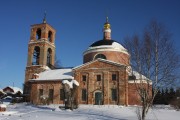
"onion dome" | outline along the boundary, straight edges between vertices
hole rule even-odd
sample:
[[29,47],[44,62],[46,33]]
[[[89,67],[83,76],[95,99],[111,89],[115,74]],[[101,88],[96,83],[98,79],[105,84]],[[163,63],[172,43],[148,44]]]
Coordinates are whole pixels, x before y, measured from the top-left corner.
[[106,21],[104,24],[103,31],[103,39],[101,40],[99,40],[91,44],[85,52],[84,51],[83,58],[83,63],[86,63],[95,60],[99,58],[104,59],[118,63],[122,64],[129,65],[129,54],[127,50],[119,43],[116,41],[111,39],[111,26],[109,22],[108,23],[108,18],[107,16]]

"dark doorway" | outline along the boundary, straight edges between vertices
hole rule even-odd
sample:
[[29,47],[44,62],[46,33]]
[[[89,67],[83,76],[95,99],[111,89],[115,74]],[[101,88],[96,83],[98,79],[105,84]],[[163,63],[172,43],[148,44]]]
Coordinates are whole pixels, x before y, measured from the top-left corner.
[[95,95],[95,105],[102,105],[102,93],[100,92],[96,92]]

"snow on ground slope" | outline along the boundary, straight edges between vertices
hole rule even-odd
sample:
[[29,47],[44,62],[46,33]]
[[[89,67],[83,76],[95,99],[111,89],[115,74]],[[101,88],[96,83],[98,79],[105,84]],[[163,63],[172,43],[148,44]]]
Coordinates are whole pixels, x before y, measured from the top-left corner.
[[[5,112],[0,112],[0,120],[137,120],[136,113],[136,107],[127,107],[112,105],[101,106],[89,105],[82,105],[77,109],[73,111],[69,110],[64,110],[58,109],[59,105],[39,106],[35,106],[24,103],[22,104],[8,105],[7,111]],[[147,120],[179,120],[180,116],[180,111],[176,111],[172,109],[168,109],[171,107],[163,108],[165,107],[156,107],[149,111],[148,117],[147,115]]]

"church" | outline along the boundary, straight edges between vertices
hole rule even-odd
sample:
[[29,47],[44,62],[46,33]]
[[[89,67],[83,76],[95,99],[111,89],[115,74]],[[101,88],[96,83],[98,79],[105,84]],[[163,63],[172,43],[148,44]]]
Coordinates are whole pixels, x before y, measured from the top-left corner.
[[[102,37],[103,39],[95,41],[83,53],[83,62],[81,65],[71,68],[55,68],[55,52],[56,48],[55,43],[55,37],[56,31],[51,25],[47,23],[45,17],[42,23],[38,24],[31,25],[30,39],[28,45],[28,53],[27,64],[25,73],[24,90],[24,94],[27,96],[26,99],[33,104],[42,104],[43,100],[47,99],[50,104],[64,104],[64,93],[62,81],[66,80],[70,81],[75,80],[79,83],[79,85],[76,98],[79,104],[85,104],[102,105],[106,104],[119,105],[136,105],[141,103],[140,98],[136,90],[134,81],[130,79],[131,77],[130,56],[127,50],[121,44],[116,41],[111,39],[111,26],[107,18],[104,24]],[[139,75],[137,72],[135,76],[137,80]]]

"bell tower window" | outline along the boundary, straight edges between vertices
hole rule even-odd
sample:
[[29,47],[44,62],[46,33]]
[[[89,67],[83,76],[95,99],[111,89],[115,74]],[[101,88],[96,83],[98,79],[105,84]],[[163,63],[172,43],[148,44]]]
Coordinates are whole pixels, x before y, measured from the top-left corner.
[[40,59],[40,47],[36,46],[34,49],[33,56],[33,60],[32,65],[39,65]]
[[36,40],[42,39],[41,38],[41,29],[39,27],[36,32]]
[[51,63],[52,54],[52,50],[49,48],[47,51],[47,65],[49,66]]
[[50,30],[48,33],[48,41],[51,42],[52,42],[52,32]]
[[94,60],[99,58],[104,59],[106,59],[106,56],[103,54],[97,54],[94,59]]

